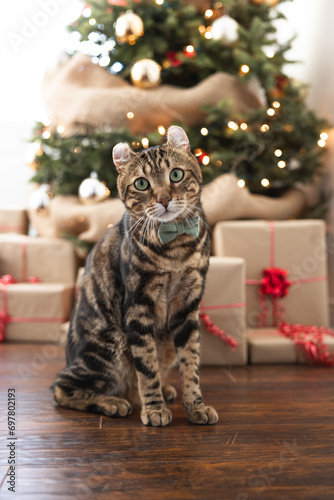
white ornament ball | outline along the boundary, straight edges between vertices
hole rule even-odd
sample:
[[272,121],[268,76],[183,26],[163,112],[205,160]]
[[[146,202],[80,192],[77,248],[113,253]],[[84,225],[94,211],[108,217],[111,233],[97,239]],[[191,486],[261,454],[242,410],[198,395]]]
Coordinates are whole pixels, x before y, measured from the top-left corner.
[[131,79],[134,85],[143,88],[150,88],[158,86],[160,82],[161,68],[159,64],[154,61],[150,59],[142,59],[135,63],[131,71]]
[[101,182],[97,177],[96,172],[92,172],[89,178],[83,180],[79,187],[79,195],[80,201],[84,204],[93,204],[97,203],[106,199],[109,193],[109,191],[106,186],[106,185]]
[[238,29],[240,25],[234,19],[227,15],[225,15],[213,21],[211,28],[212,38],[215,40],[219,40],[224,45],[228,46],[232,45],[238,41],[239,37]]
[[29,206],[31,210],[35,213],[42,216],[49,216],[49,207],[52,195],[50,189],[50,185],[46,184],[42,184],[39,188],[32,193],[29,200]]
[[144,31],[144,25],[142,19],[131,11],[128,11],[122,15],[118,18],[115,24],[115,33],[118,41],[122,43],[133,43],[139,37],[143,35]]

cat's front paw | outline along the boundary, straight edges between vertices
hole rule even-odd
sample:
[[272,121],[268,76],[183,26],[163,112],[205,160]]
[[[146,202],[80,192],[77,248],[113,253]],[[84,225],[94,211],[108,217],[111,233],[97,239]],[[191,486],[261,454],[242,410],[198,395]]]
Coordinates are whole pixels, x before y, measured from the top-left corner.
[[202,425],[210,425],[215,424],[218,420],[218,415],[213,407],[201,405],[201,406],[190,408],[192,409],[186,409],[187,415],[190,421],[195,424]]
[[166,406],[160,405],[159,407],[151,408],[143,407],[141,413],[141,420],[144,425],[151,425],[155,427],[162,426],[166,426],[170,424],[172,420],[172,414],[170,410]]

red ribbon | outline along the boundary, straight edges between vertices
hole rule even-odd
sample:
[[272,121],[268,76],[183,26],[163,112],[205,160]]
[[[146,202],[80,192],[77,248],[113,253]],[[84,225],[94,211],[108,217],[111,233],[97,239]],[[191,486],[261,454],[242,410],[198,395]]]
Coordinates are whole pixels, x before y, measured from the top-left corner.
[[308,326],[297,324],[290,324],[282,322],[279,328],[279,333],[293,341],[297,351],[301,351],[309,363],[319,365],[321,364],[327,366],[334,366],[334,354],[329,352],[328,348],[324,341],[324,334],[334,336],[333,331],[324,327]]
[[207,331],[213,335],[220,337],[224,341],[226,345],[230,346],[233,351],[238,347],[238,342],[229,335],[223,330],[222,330],[212,322],[211,318],[203,311],[208,310],[213,310],[231,308],[241,307],[245,307],[245,303],[236,303],[234,304],[230,304],[210,306],[203,306],[201,303],[200,314],[200,319],[203,323]]

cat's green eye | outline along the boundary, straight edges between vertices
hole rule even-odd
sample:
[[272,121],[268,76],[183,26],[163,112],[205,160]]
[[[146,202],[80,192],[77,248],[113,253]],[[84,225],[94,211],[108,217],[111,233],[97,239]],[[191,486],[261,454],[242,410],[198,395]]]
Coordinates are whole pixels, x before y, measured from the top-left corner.
[[149,182],[144,178],[139,178],[134,182],[135,188],[141,191],[145,191],[149,186]]
[[184,171],[178,168],[176,168],[172,170],[170,174],[170,180],[175,183],[179,182],[183,179],[184,175]]

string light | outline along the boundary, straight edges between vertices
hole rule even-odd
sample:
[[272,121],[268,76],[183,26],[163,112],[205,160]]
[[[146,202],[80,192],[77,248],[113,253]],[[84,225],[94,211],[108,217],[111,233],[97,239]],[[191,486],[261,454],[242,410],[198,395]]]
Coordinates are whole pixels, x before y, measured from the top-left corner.
[[51,120],[47,118],[42,121],[43,125],[47,127],[48,126],[51,124]]
[[96,24],[96,19],[95,18],[91,18],[89,21],[89,24],[93,26],[94,25]]
[[238,124],[233,121],[229,121],[231,122],[228,122],[228,127],[233,130],[235,131],[238,130],[239,126],[238,128]]
[[242,188],[245,187],[245,181],[243,179],[239,179],[237,183],[238,187]]
[[263,132],[267,132],[269,129],[270,128],[268,124],[263,124],[260,129],[262,133]]
[[145,137],[141,139],[141,141],[144,148],[147,148],[149,145],[149,139]]
[[155,0],[157,5],[162,5],[164,2],[164,0]]
[[212,39],[212,34],[210,30],[206,30],[205,35],[204,35],[206,39]]
[[213,15],[213,11],[211,9],[207,9],[205,12],[204,16],[206,19],[210,19]]
[[158,128],[158,131],[160,135],[164,135],[166,132],[166,130],[164,126],[160,125]]
[[274,153],[276,157],[278,157],[282,156],[282,151],[280,149],[276,149]]
[[320,134],[320,138],[325,141],[328,139],[328,134],[325,132],[324,132]]
[[190,45],[188,45],[188,46],[184,48],[184,53],[186,57],[194,57],[195,55],[195,50],[194,46]]
[[267,108],[267,112],[268,116],[274,116],[275,114],[275,110],[273,108],[269,108],[268,110]]
[[208,134],[209,133],[207,128],[203,127],[200,131],[203,136],[207,136]]
[[325,140],[320,139],[319,141],[318,139],[318,146],[322,148],[326,146],[326,144]]
[[128,120],[129,119],[133,119],[134,117],[134,113],[132,112],[128,112],[127,115]]
[[210,157],[207,155],[205,155],[202,160],[202,164],[204,165],[208,165],[210,162]]
[[271,49],[267,49],[266,53],[265,51],[267,57],[269,58],[273,58],[275,56],[275,52]]
[[240,67],[240,71],[244,74],[247,74],[250,70],[249,66],[245,64]]
[[49,139],[51,137],[51,133],[49,131],[45,131],[42,133],[42,137],[45,139]]
[[62,134],[64,131],[65,130],[63,125],[59,125],[57,128],[57,132],[60,134]]
[[204,35],[206,31],[206,29],[204,25],[200,25],[198,29],[200,33],[200,34]]
[[245,131],[246,129],[247,131],[248,127],[247,123],[244,122],[240,124],[240,128]]
[[282,169],[286,167],[286,162],[281,160],[282,161],[279,161],[277,165],[278,165],[278,167]]
[[274,101],[272,104],[273,107],[277,109],[280,107],[280,103],[278,101]]
[[268,179],[264,178],[261,180],[261,185],[264,187],[268,187],[270,183]]
[[200,148],[196,148],[194,151],[194,155],[197,157],[201,156],[203,153],[201,149]]

